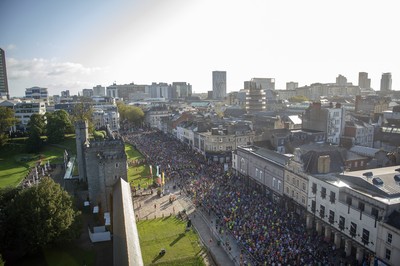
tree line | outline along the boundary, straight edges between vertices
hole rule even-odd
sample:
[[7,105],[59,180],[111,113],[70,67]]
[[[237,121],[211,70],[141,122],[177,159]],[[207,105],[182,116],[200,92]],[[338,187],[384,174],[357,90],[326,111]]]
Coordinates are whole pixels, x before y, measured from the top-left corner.
[[[31,115],[30,120],[27,126],[27,135],[26,146],[28,152],[35,152],[40,151],[44,144],[42,136],[46,136],[47,138],[46,142],[54,144],[62,142],[65,138],[65,134],[74,134],[74,121],[87,120],[89,127],[89,133],[93,135],[96,138],[105,138],[105,131],[96,131],[94,126],[92,117],[93,113],[93,109],[92,105],[86,102],[81,102],[83,103],[76,104],[70,115],[64,110],[58,110],[54,112],[46,112],[44,115],[40,114],[35,114]],[[144,116],[143,110],[138,107],[127,105],[122,102],[118,102],[117,105],[120,116],[120,121],[125,125],[127,124],[131,126],[139,125],[142,123]],[[10,128],[19,122],[14,116],[14,112],[12,109],[4,107],[0,107],[0,148],[4,146],[8,141]]]
[[[46,135],[48,143],[61,143],[65,138],[65,134],[70,134],[74,133],[74,129],[73,122],[79,119],[87,119],[91,121],[92,110],[90,109],[85,110],[83,107],[78,105],[74,110],[74,112],[70,115],[64,110],[58,110],[54,112],[47,112],[44,114],[31,114],[27,127],[27,135],[26,146],[28,152],[32,152],[39,151],[42,147],[44,143],[42,137]],[[9,134],[10,128],[14,126],[19,122],[14,115],[14,110],[4,107],[0,107],[0,148],[6,144],[9,139]]]

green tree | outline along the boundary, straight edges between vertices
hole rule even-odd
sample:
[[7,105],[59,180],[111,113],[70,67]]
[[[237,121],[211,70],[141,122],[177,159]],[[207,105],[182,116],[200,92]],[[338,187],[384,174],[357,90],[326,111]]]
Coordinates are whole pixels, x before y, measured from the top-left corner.
[[134,106],[127,106],[127,107],[125,112],[126,118],[129,123],[136,124],[136,125],[142,122],[144,117],[144,113],[142,109],[138,107]]
[[46,113],[47,126],[46,127],[47,137],[47,141],[50,143],[58,143],[64,140],[65,138],[65,134],[68,133],[72,133],[73,131],[73,127],[68,113],[64,110],[59,110],[52,113]]
[[130,124],[136,125],[140,124],[143,120],[144,118],[144,114],[143,110],[139,107],[134,106],[126,105],[122,102],[117,102],[118,111],[120,114],[121,120]]
[[42,148],[43,144],[43,142],[41,138],[41,136],[45,134],[45,128],[46,126],[44,116],[39,114],[33,114],[30,118],[30,120],[27,126],[28,130],[28,137],[26,145],[27,145],[27,151],[29,152],[33,152],[38,151]]
[[105,139],[105,138],[107,135],[106,131],[102,130],[98,131],[95,130],[93,133],[93,137],[97,140],[101,140]]
[[[16,251],[16,255],[23,255],[29,253],[34,253],[49,244],[71,240],[77,238],[80,233],[76,225],[80,213],[74,210],[71,196],[50,178],[43,178],[39,184],[26,189],[21,190],[16,193],[8,191],[5,197],[0,197],[1,217],[5,217],[2,221],[2,227],[5,229],[0,239],[1,247],[1,251]],[[14,193],[14,197],[10,198]]]
[[21,190],[21,187],[6,187],[1,189],[0,190],[0,251],[4,256],[7,249],[7,243],[14,241],[13,237],[17,229],[13,225],[18,221],[13,221],[12,218],[8,214],[8,210],[10,209],[10,205]]
[[7,143],[8,139],[8,135],[6,132],[10,130],[10,127],[14,125],[17,121],[17,120],[14,115],[14,110],[4,107],[0,107],[0,147],[4,146]]
[[71,122],[74,123],[77,121],[81,121],[86,120],[88,121],[88,125],[89,131],[91,134],[94,130],[94,126],[92,116],[93,118],[93,108],[91,103],[89,102],[81,102],[76,104],[72,112],[71,117]]

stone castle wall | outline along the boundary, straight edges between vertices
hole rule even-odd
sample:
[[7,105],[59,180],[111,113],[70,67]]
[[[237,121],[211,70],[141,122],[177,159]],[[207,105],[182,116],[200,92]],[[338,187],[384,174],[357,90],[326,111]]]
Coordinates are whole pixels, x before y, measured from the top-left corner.
[[88,181],[89,195],[90,200],[95,204],[100,203],[103,211],[110,211],[111,207],[111,197],[114,184],[121,178],[127,182],[127,159],[124,148],[124,142],[120,139],[114,139],[116,140],[95,141],[90,143],[89,147],[85,148],[86,166],[87,177]]
[[77,159],[79,175],[79,179],[82,181],[87,181],[86,174],[85,156],[84,151],[84,146],[86,142],[87,144],[88,138],[88,125],[87,121],[77,121],[75,123],[76,143]]

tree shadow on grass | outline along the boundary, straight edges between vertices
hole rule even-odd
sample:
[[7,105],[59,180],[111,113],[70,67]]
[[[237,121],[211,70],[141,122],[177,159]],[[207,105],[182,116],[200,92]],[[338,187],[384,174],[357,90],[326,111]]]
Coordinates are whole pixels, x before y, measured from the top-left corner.
[[182,234],[178,234],[180,235],[174,240],[170,243],[170,247],[171,246],[175,245],[178,241],[184,237],[186,235],[184,233],[180,233]]

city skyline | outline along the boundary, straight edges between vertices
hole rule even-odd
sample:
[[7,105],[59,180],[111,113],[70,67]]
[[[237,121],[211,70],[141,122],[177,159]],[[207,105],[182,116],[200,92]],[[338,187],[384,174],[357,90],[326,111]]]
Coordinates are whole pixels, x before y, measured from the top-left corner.
[[5,52],[10,96],[23,96],[26,88],[37,86],[49,88],[49,95],[58,94],[63,90],[70,90],[73,95],[85,88],[90,89],[97,85],[108,86],[115,82],[119,84],[132,83],[149,85],[153,82],[189,82],[196,93],[212,91],[212,71],[227,71],[227,92],[243,89],[244,82],[253,78],[275,78],[277,89],[286,89],[286,82],[294,81],[303,86],[318,82],[332,84],[340,73],[357,86],[359,72],[367,72],[374,90],[379,91],[382,73],[392,72],[392,90],[399,90],[398,65],[400,54],[397,50],[400,43],[395,33],[400,20],[396,13],[395,1],[372,2],[368,1],[333,1],[321,3],[317,1],[284,1],[280,2],[256,1],[249,2],[239,1],[161,1],[157,0],[143,1],[60,1],[41,0],[32,2],[27,0],[15,1],[5,0],[0,3],[0,46]]

